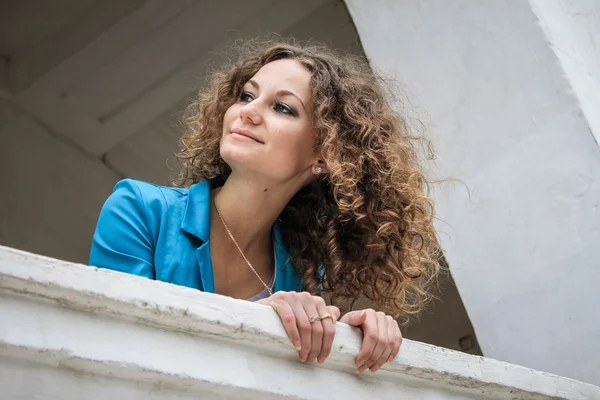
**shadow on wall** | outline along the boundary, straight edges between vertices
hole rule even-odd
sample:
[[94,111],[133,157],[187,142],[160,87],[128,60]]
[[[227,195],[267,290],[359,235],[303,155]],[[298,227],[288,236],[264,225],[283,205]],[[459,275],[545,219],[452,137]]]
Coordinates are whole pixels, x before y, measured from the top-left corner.
[[446,276],[441,277],[438,286],[438,298],[429,305],[425,311],[403,328],[403,334],[406,338],[476,355],[483,355],[478,343],[475,332],[451,274],[447,272]]

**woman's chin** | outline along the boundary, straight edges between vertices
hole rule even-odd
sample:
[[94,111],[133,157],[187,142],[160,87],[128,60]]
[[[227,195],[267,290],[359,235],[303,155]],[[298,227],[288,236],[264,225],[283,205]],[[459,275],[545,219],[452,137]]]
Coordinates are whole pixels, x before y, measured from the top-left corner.
[[222,158],[232,169],[236,170],[243,169],[243,170],[254,169],[253,167],[261,165],[261,158],[265,159],[255,151],[250,151],[242,146],[230,146],[229,145],[221,147],[220,153]]

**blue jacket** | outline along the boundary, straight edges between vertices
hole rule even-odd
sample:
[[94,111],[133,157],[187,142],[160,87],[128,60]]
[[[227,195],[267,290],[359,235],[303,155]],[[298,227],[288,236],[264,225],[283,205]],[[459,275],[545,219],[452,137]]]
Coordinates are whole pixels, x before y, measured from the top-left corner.
[[[214,292],[214,281],[210,249],[210,216],[211,206],[209,181],[203,181],[193,185],[189,189],[165,187],[128,179],[119,182],[102,208],[92,243],[89,265],[111,269],[201,290],[207,292]],[[273,291],[301,291],[302,282],[289,261],[289,255],[283,244],[277,222],[273,229],[277,273]]]

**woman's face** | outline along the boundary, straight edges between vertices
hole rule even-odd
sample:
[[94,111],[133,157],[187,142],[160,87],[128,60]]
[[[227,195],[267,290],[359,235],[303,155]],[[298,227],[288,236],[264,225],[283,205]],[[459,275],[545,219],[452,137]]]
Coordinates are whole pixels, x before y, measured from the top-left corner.
[[239,99],[225,112],[220,150],[222,157],[235,172],[258,174],[263,178],[280,183],[292,181],[297,181],[300,187],[309,181],[312,176],[312,168],[318,161],[313,149],[315,134],[313,127],[311,91],[309,85],[311,77],[310,72],[301,64],[294,60],[277,60],[264,66],[243,86]]

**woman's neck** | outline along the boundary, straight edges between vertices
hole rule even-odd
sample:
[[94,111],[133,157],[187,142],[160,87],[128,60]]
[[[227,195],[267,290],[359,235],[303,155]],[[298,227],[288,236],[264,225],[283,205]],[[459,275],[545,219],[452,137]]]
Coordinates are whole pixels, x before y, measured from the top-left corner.
[[[270,245],[272,227],[294,193],[281,187],[270,185],[240,177],[232,173],[223,186],[215,191],[214,199],[215,205],[231,234],[244,253],[256,251]],[[218,228],[215,232],[220,236],[225,233]],[[218,213],[215,220],[220,222]],[[231,239],[227,237],[227,242]]]

